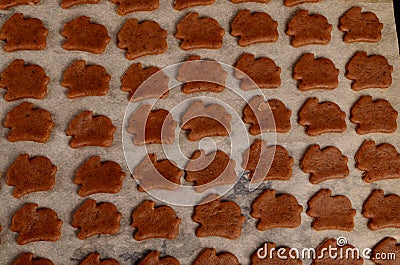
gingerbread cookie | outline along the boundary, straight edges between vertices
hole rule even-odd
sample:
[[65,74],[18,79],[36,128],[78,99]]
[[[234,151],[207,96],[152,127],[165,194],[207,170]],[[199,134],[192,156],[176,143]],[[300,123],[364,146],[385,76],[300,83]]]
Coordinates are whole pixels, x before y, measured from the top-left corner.
[[244,223],[246,218],[242,215],[241,210],[239,205],[232,201],[222,201],[219,197],[205,204],[197,205],[194,209],[194,213],[192,217],[193,221],[199,224],[195,232],[197,237],[206,237],[215,236],[222,237],[230,239],[236,239],[240,237],[243,223]]
[[100,54],[104,52],[107,46],[111,39],[105,26],[100,24],[90,22],[91,18],[86,16],[81,16],[76,18],[65,24],[63,29],[61,32],[62,36],[68,39],[62,44],[63,49],[70,51],[72,50],[83,51],[96,54]]
[[52,190],[55,184],[55,178],[57,169],[47,157],[42,156],[38,156],[30,158],[28,154],[20,154],[8,169],[6,175],[7,180],[6,181],[7,185],[16,187],[15,188],[12,195],[16,198],[19,198],[27,194],[34,192]]
[[385,195],[383,190],[374,190],[369,196],[364,203],[363,206],[362,214],[364,217],[369,219],[368,223],[368,227],[372,230],[377,230],[387,228],[400,228],[400,196],[396,194]]
[[218,21],[212,18],[208,17],[200,18],[198,12],[189,12],[184,18],[180,20],[176,27],[175,37],[181,41],[180,46],[181,50],[204,49],[218,49],[222,47],[223,43],[223,38],[225,31],[220,25]]
[[231,35],[235,37],[239,37],[238,42],[239,46],[244,47],[254,44],[259,43],[268,43],[277,42],[279,35],[277,29],[278,23],[268,14],[263,12],[259,12],[251,13],[249,9],[245,9],[239,11],[231,23]]
[[10,230],[19,234],[16,240],[19,245],[23,245],[29,243],[39,241],[58,241],[61,237],[61,227],[63,222],[58,217],[56,212],[49,208],[38,208],[38,205],[33,203],[27,203],[18,210],[13,216],[11,221]]
[[75,211],[73,215],[73,219],[71,223],[72,227],[80,229],[77,235],[79,239],[83,240],[90,237],[95,235],[108,234],[112,235],[117,233],[120,229],[120,220],[122,215],[117,209],[114,204],[107,202],[98,203],[92,199],[88,199]]
[[54,265],[54,263],[50,260],[46,258],[44,258],[34,257],[33,253],[24,253],[20,255],[13,261],[12,265]]
[[350,200],[345,196],[341,195],[332,196],[332,191],[328,189],[320,189],[308,202],[308,208],[306,214],[313,218],[314,218],[311,227],[318,231],[323,230],[340,230],[349,232],[353,230],[354,226],[354,217],[356,213],[356,209],[352,209],[352,204]]
[[183,10],[184,9],[196,6],[204,6],[211,5],[216,1],[214,0],[175,0],[174,3],[174,8],[179,11]]
[[337,69],[332,61],[326,58],[321,58],[315,59],[314,54],[306,53],[300,59],[296,64],[293,70],[293,78],[298,81],[298,89],[301,91],[307,91],[317,89],[321,89],[330,90],[335,89],[338,85],[338,78],[339,70]]
[[120,15],[125,15],[133,12],[144,11],[152,11],[158,9],[159,5],[159,0],[145,0],[147,1],[139,0],[111,0],[111,2],[118,5],[117,12]]
[[109,84],[111,77],[106,71],[105,67],[98,65],[86,65],[86,61],[82,60],[76,60],[66,70],[63,75],[63,79],[61,85],[68,89],[67,97],[71,99],[79,97],[90,96],[103,96],[107,94],[109,90]]
[[182,93],[189,94],[197,92],[214,92],[218,93],[223,91],[225,88],[225,83],[227,76],[227,72],[223,68],[220,63],[212,60],[201,60],[201,57],[197,55],[192,55],[187,58],[186,62],[182,63],[178,70],[178,74],[176,80],[184,83],[182,86]]
[[276,195],[275,190],[265,190],[261,195],[256,198],[252,205],[251,216],[258,219],[257,225],[256,226],[258,230],[263,231],[274,228],[293,228],[298,227],[301,223],[301,214],[303,210],[302,206],[298,204],[297,199],[293,195],[287,194],[282,194]]
[[291,44],[294,47],[299,47],[312,44],[319,45],[325,45],[329,43],[331,39],[331,35],[332,25],[328,21],[325,16],[319,14],[315,14],[309,15],[308,10],[300,10],[295,14],[289,22],[287,26],[286,35],[292,37]]
[[[375,264],[382,265],[397,265],[398,261],[398,259],[400,256],[400,244],[397,243],[396,239],[391,237],[387,237],[374,246],[371,253],[371,259]],[[396,258],[391,260],[389,259],[383,260],[380,258],[383,254],[384,255],[388,253],[394,253],[395,257]]]
[[318,98],[309,98],[304,104],[300,110],[298,115],[299,119],[298,120],[299,124],[305,127],[305,132],[310,136],[315,136],[320,135],[326,133],[333,133],[331,132],[340,133],[346,130],[347,126],[345,121],[346,113],[341,110],[339,106],[335,103],[329,101],[320,103]]
[[177,167],[175,163],[167,159],[161,160],[157,160],[157,157],[155,153],[152,153],[147,155],[135,169],[132,176],[135,180],[139,182],[138,190],[142,192],[155,189],[171,190],[175,190],[179,189],[180,181],[184,171]]
[[89,4],[96,4],[100,3],[101,0],[62,0],[61,5],[61,6],[63,9],[67,9],[71,7],[76,5]]
[[243,155],[243,162],[242,166],[245,170],[250,171],[249,179],[256,181],[279,180],[289,180],[292,176],[292,169],[294,162],[294,158],[290,157],[288,151],[283,147],[278,145],[272,146],[267,146],[267,142],[260,140],[255,140],[251,146],[246,151]]
[[340,31],[344,32],[343,41],[347,43],[360,42],[377,42],[381,40],[382,36],[381,32],[383,28],[383,25],[375,14],[371,12],[362,12],[362,7],[358,6],[355,6],[346,11],[339,21],[339,27]]
[[329,146],[322,149],[321,150],[320,146],[315,144],[310,146],[304,155],[300,162],[300,167],[304,173],[310,174],[309,179],[310,183],[315,184],[315,185],[327,180],[336,179],[343,179],[349,175],[349,169],[347,164],[348,158],[342,154],[342,152],[337,148],[333,146]]
[[359,170],[364,171],[363,176],[363,180],[368,183],[370,183],[381,180],[390,179],[395,179],[400,178],[400,155],[394,146],[390,144],[386,143],[378,145],[373,140],[366,140],[361,146],[357,152],[355,156],[356,166]]
[[81,196],[86,196],[97,193],[107,193],[116,194],[121,190],[123,182],[125,178],[126,174],[122,170],[121,166],[117,163],[112,161],[101,162],[101,158],[98,156],[92,156],[82,165],[78,168],[75,174],[74,183],[81,186],[77,193]]
[[397,129],[397,121],[398,113],[392,106],[389,101],[382,99],[373,100],[371,96],[363,96],[351,107],[351,114],[350,121],[357,125],[356,130],[357,134],[378,133],[394,133]]
[[100,259],[100,254],[98,253],[90,253],[82,262],[81,261],[79,265],[120,265],[120,263],[116,260],[111,258],[109,259]]
[[[277,247],[275,243],[269,242],[267,242],[261,247],[267,251],[265,253],[261,252],[258,250],[253,253],[251,257],[251,265],[301,265],[302,261],[299,259],[294,258],[288,255],[287,254],[287,258],[282,259],[278,255],[278,253],[283,253],[281,252],[288,253],[292,250],[288,247]],[[276,250],[269,253],[267,252],[271,250],[273,249]],[[261,255],[261,257],[258,256]],[[286,254],[285,255],[286,258]]]
[[50,79],[46,74],[43,68],[38,65],[30,64],[25,64],[24,60],[15,60],[0,74],[0,87],[7,90],[3,98],[7,101],[12,101],[20,99],[29,98],[42,99],[46,96],[47,92],[47,86],[50,80]]
[[321,0],[284,0],[284,5],[287,7],[294,7],[292,6],[308,3],[317,3],[323,1]]
[[229,252],[216,253],[216,249],[214,248],[205,248],[195,260],[192,265],[208,265],[212,264],[225,265],[238,265],[240,264],[236,256]]
[[249,130],[250,134],[255,135],[260,134],[264,132],[270,132],[287,133],[291,128],[290,118],[292,113],[291,110],[287,109],[283,102],[277,99],[273,99],[266,101],[265,96],[254,96],[246,106],[243,110],[243,121],[247,124],[251,125]]
[[197,141],[205,137],[220,136],[225,136],[229,135],[231,128],[231,124],[232,117],[226,110],[223,106],[216,104],[205,105],[205,102],[201,101],[194,101],[190,106],[182,117],[181,121],[183,130],[189,130],[187,137],[189,141]]
[[32,141],[40,143],[44,143],[48,141],[51,133],[54,127],[54,123],[51,116],[50,112],[44,109],[40,108],[34,108],[32,103],[28,102],[22,102],[22,103],[7,113],[6,118],[3,125],[10,130],[7,136],[7,140],[11,142],[22,141]]
[[21,13],[15,13],[6,21],[0,29],[0,40],[7,42],[3,46],[4,51],[8,52],[12,52],[22,50],[41,50],[45,49],[46,45],[46,39],[48,34],[48,30],[45,27],[42,21],[36,18],[24,18],[24,15]]
[[[364,264],[363,259],[359,256],[358,258],[353,252],[356,248],[350,244],[342,245],[338,245],[338,239],[326,239],[316,250],[316,254],[312,262],[312,265],[360,265]],[[332,250],[334,249],[336,250],[334,255],[330,255],[328,250]],[[344,253],[341,257],[339,253]],[[354,254],[348,254],[352,252]]]
[[146,255],[146,257],[139,262],[138,265],[180,265],[180,262],[175,258],[171,256],[167,256],[160,258],[160,252],[156,251],[152,251]]
[[106,116],[94,116],[92,111],[83,111],[74,118],[70,123],[66,132],[66,136],[72,136],[72,139],[69,144],[73,148],[78,148],[86,146],[93,146],[110,147],[113,143],[113,136],[117,128],[113,125],[111,120]]
[[119,32],[118,31],[117,40],[118,40],[117,45],[120,49],[126,49],[127,51],[125,55],[127,59],[132,60],[136,59],[143,56],[154,55],[161,54],[167,51],[168,45],[166,40],[167,36],[167,31],[161,28],[157,22],[149,20],[145,21],[139,23],[137,19],[128,19]]
[[380,88],[382,89],[390,87],[392,83],[392,77],[393,67],[390,65],[385,57],[381,55],[372,55],[368,56],[366,52],[362,51],[359,51],[355,53],[346,66],[346,72],[345,76],[349,79],[353,81],[351,86],[353,90],[358,91],[363,89],[372,88]]
[[41,1],[39,0],[0,0],[0,9],[2,10],[6,10],[12,7],[20,5],[35,5],[39,3]]
[[273,60],[266,57],[262,57],[255,59],[254,55],[247,53],[243,53],[238,59],[235,64],[235,77],[241,80],[240,88],[243,90],[248,90],[260,88],[266,88],[270,89],[279,87],[281,83],[280,75],[281,71],[281,68],[277,66]]
[[176,123],[172,116],[167,110],[161,109],[155,110],[151,110],[152,106],[147,104],[145,105],[141,105],[129,119],[127,132],[135,135],[133,141],[134,145],[155,144],[172,144],[175,139],[175,133]]
[[137,229],[135,233],[134,238],[139,241],[151,238],[159,238],[174,239],[178,236],[179,232],[179,227],[181,220],[176,214],[173,208],[166,206],[159,206],[155,207],[155,203],[152,201],[146,200],[139,205],[133,212],[132,216],[133,220],[131,226]]
[[195,150],[185,168],[185,179],[190,182],[193,182],[195,191],[200,193],[208,189],[216,186],[232,184],[236,182],[237,178],[235,170],[235,161],[231,159],[227,154],[220,150],[214,151],[208,154],[206,154],[204,150]]
[[133,101],[137,101],[150,98],[166,98],[168,95],[169,88],[168,84],[170,79],[162,72],[160,68],[152,66],[150,67],[142,67],[142,63],[137,63],[129,66],[129,67],[122,77],[121,80],[121,90],[129,93],[128,99]]

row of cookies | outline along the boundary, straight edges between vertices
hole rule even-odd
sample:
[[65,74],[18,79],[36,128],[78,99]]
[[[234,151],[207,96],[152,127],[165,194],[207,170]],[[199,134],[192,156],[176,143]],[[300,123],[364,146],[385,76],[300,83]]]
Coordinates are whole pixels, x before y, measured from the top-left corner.
[[[333,258],[341,252],[340,261],[348,263],[345,264],[360,265],[364,264],[364,258],[372,260],[376,264],[380,264],[391,265],[396,264],[396,258],[400,253],[400,244],[396,244],[397,242],[395,238],[388,237],[378,242],[365,256],[365,253],[351,252],[358,249],[352,245],[347,243],[343,245],[337,239],[329,238],[324,240],[309,256],[313,261],[312,265],[323,264],[337,264],[337,259]],[[287,247],[277,247],[275,243],[271,242],[267,242],[254,252],[250,258],[250,265],[277,264],[281,264],[302,265],[302,260],[308,258],[307,253],[299,253],[299,250]],[[204,248],[193,262],[192,265],[214,264],[219,264],[240,265],[239,261],[235,255],[230,252],[219,252],[214,248]],[[135,264],[140,265],[180,265],[180,262],[174,257],[162,254],[158,251],[153,250],[147,253]],[[17,257],[11,265],[31,265],[35,264],[50,265],[55,265],[51,260],[44,258],[36,257],[31,253],[24,253]],[[107,265],[120,265],[118,261],[112,258],[102,259],[99,253],[91,253],[78,265]],[[335,249],[338,253],[334,253],[330,256],[326,250]],[[359,253],[359,255],[351,254],[348,253]]]
[[[143,56],[165,53],[169,49],[166,39],[168,33],[157,22],[150,20],[140,22],[136,19],[128,19],[117,34],[117,46],[122,49],[126,49],[126,59],[133,60]],[[220,49],[223,45],[223,37],[225,33],[225,29],[221,27],[218,21],[209,17],[201,17],[197,12],[191,12],[181,19],[176,26],[175,37],[180,40],[180,48],[184,50],[201,49]],[[5,41],[4,50],[8,52],[23,50],[40,50],[45,49],[48,32],[42,21],[36,18],[27,18],[21,13],[15,13],[7,20],[0,29],[0,40]],[[98,54],[103,53],[111,39],[105,26],[97,23],[92,23],[90,17],[80,16],[66,23],[60,33],[67,39],[62,46],[65,50],[72,50],[83,51]],[[243,47],[258,43],[267,43],[276,42],[279,35],[277,29],[278,23],[267,14],[263,12],[252,13],[246,9],[239,11],[231,23],[231,35],[238,38],[238,44]],[[309,15],[307,10],[299,10],[288,23],[286,34],[292,37],[291,46],[298,47],[311,44],[324,45],[330,43],[332,26],[323,15],[315,14]],[[381,38],[381,31],[383,27],[376,15],[370,12],[361,13],[361,7],[354,7],[345,13],[341,20],[339,27],[345,34],[344,38],[345,42],[378,42]]]
[[[221,199],[217,194],[216,197],[209,197],[199,205],[195,206],[192,220],[200,225],[195,230],[196,237],[219,237],[234,240],[239,238],[242,233],[242,228],[246,220],[239,205],[233,201]],[[301,225],[303,208],[292,194],[278,193],[274,190],[265,190],[252,202],[250,215],[257,220],[256,228],[260,231],[265,231],[277,228],[293,229]],[[41,207],[34,203],[26,203],[13,214],[11,221],[10,230],[17,233],[16,242],[20,245],[41,241],[57,241],[62,237],[61,230],[63,222],[53,209]],[[332,191],[328,189],[321,189],[309,199],[306,214],[314,219],[310,226],[317,231],[328,230],[353,231],[356,212],[352,207],[350,199],[343,195],[332,195]],[[131,226],[134,230],[134,240],[141,241],[154,238],[162,238],[172,240],[177,238],[179,234],[181,221],[173,208],[165,205],[155,205],[155,201],[145,200],[133,210]],[[120,230],[120,223],[122,215],[114,204],[109,202],[97,202],[92,199],[86,199],[73,213],[71,227],[78,229],[77,237],[82,240],[99,235],[116,235]],[[398,218],[400,211],[400,196],[396,194],[385,194],[383,190],[373,190],[362,206],[362,215],[368,219],[368,228],[373,231],[389,228],[400,228],[400,222]]]
[[[159,0],[138,1],[120,0],[111,0],[111,2],[118,5],[117,12],[120,15],[125,15],[133,12],[146,11],[151,11],[155,10],[159,8]],[[216,0],[177,0],[173,1],[172,0],[174,9],[179,11],[185,9],[192,7],[199,6],[205,6],[214,4]],[[20,5],[36,5],[40,3],[40,0],[11,0],[7,1],[0,1],[0,9],[4,10]],[[67,9],[77,5],[96,4],[100,3],[101,0],[62,0],[60,4],[61,8]],[[292,7],[300,4],[311,3],[316,3],[322,0],[284,0],[283,4],[288,7]],[[236,4],[246,2],[269,3],[271,0],[231,0],[230,2]]]

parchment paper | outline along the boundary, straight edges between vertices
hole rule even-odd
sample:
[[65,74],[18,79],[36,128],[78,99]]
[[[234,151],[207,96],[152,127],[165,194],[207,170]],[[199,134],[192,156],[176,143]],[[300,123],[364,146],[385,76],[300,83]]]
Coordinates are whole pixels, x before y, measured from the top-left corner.
[[[365,139],[374,139],[379,143],[388,142],[400,149],[400,141],[397,132],[392,134],[371,134],[363,136],[355,134],[355,125],[349,122],[349,109],[360,96],[368,94],[376,98],[387,98],[396,110],[400,110],[399,92],[400,78],[398,73],[400,66],[392,4],[390,0],[378,1],[347,1],[333,0],[290,8],[284,7],[281,0],[272,1],[268,4],[246,3],[235,5],[226,0],[217,0],[214,5],[189,9],[217,19],[226,31],[223,48],[218,50],[200,50],[185,52],[180,49],[174,36],[176,24],[189,10],[179,12],[173,9],[171,1],[160,1],[160,8],[152,12],[140,12],[121,17],[116,14],[114,5],[106,0],[97,5],[76,6],[68,10],[61,9],[58,1],[43,0],[38,6],[23,6],[0,12],[0,24],[4,23],[14,12],[21,12],[28,16],[40,18],[49,30],[47,48],[42,51],[26,51],[7,53],[1,50],[0,69],[4,69],[14,59],[23,59],[27,62],[41,65],[51,79],[48,89],[48,96],[43,100],[27,100],[52,112],[55,128],[48,143],[44,144],[25,142],[9,143],[5,137],[8,130],[0,125],[0,170],[2,174],[0,196],[0,223],[3,227],[0,248],[0,264],[10,264],[20,253],[29,252],[52,259],[55,264],[76,264],[91,252],[97,251],[104,257],[116,258],[121,264],[135,264],[147,250],[160,250],[162,254],[175,256],[183,264],[190,264],[204,247],[216,247],[218,251],[229,251],[236,255],[242,264],[249,264],[249,256],[266,241],[301,249],[318,246],[325,238],[344,235],[352,245],[361,248],[371,247],[388,235],[400,240],[399,229],[385,229],[372,232],[367,227],[367,220],[361,216],[362,204],[373,188],[381,188],[387,193],[400,193],[399,180],[390,180],[369,184],[364,183],[361,178],[362,172],[355,169],[354,154]],[[247,180],[243,179],[226,196],[238,203],[247,219],[240,238],[236,241],[220,238],[197,238],[193,232],[198,225],[191,220],[192,207],[174,207],[182,221],[178,238],[174,240],[153,239],[140,242],[133,240],[133,230],[130,226],[132,210],[145,198],[153,199],[148,195],[137,191],[135,182],[129,175],[123,155],[121,137],[122,123],[127,103],[127,94],[120,90],[120,78],[129,65],[135,62],[141,62],[146,66],[154,65],[162,68],[181,61],[189,54],[195,54],[232,65],[243,51],[272,58],[281,69],[282,86],[275,90],[262,90],[268,98],[277,98],[284,102],[293,113],[291,118],[292,128],[289,134],[278,134],[278,144],[285,146],[295,161],[292,180],[283,182],[275,181],[264,183],[258,190],[249,193]],[[77,187],[72,181],[76,168],[92,155],[99,155],[105,160],[112,160],[120,163],[128,174],[121,192],[115,195],[101,194],[89,196],[99,202],[106,201],[114,203],[123,215],[118,235],[93,237],[85,240],[79,240],[76,235],[77,230],[70,226],[73,211],[86,200],[76,193]],[[58,168],[56,185],[53,191],[34,193],[15,200],[12,196],[12,187],[5,185],[5,172],[15,158],[22,153],[48,156]],[[301,226],[295,229],[276,229],[260,232],[255,227],[256,220],[250,216],[251,203],[265,187],[294,195],[304,208]],[[9,229],[12,214],[26,202],[36,202],[41,207],[49,207],[56,211],[63,221],[61,241],[53,242],[37,242],[22,246],[17,245],[15,240],[16,234]],[[134,61],[125,60],[124,52],[116,47],[116,34],[128,18],[153,19],[168,31],[168,52],[161,55],[144,57]],[[350,198],[357,212],[354,231],[350,233],[331,230],[316,232],[310,226],[312,219],[305,214],[308,199],[321,188],[331,188],[334,194],[343,194]],[[372,89],[356,92],[350,89],[351,81],[344,78],[345,64],[358,49],[384,55],[394,67],[393,84],[388,90]],[[344,179],[324,182],[318,185],[309,184],[308,176],[299,169],[299,161],[309,144],[336,145],[349,159],[350,176]],[[59,85],[64,71],[76,58],[104,66],[112,77],[108,95],[103,97],[90,97],[71,100],[66,97],[66,89]],[[304,101],[310,96],[316,96],[322,101],[329,100],[337,103],[347,114],[347,132],[339,134],[327,134],[316,137],[307,136],[297,122],[297,113]],[[114,144],[111,148],[89,147],[73,149],[68,146],[69,138],[65,134],[68,124],[80,111],[89,109],[97,115],[107,115],[117,127]],[[338,88],[332,91],[299,92],[291,75],[294,64],[304,52],[312,52],[318,57],[329,57],[340,70]],[[90,16],[93,21],[106,26],[112,39],[103,55],[96,55],[83,52],[64,51],[61,47],[63,39],[60,33],[64,23],[82,15]],[[279,39],[276,43],[252,45],[244,48],[238,46],[235,38],[229,34],[229,24],[237,11],[246,8],[255,11],[265,11],[278,21]],[[287,21],[301,7],[325,15],[333,26],[331,43],[324,46],[291,47],[289,37],[284,34]],[[384,25],[382,41],[375,44],[345,44],[342,40],[342,34],[338,29],[338,19],[348,8],[359,4],[366,10],[375,12]],[[21,102],[7,102],[0,97],[0,116],[3,122],[6,113]],[[227,99],[221,94],[218,98]],[[367,260],[364,264],[373,264]],[[244,106],[234,106],[239,109]]]

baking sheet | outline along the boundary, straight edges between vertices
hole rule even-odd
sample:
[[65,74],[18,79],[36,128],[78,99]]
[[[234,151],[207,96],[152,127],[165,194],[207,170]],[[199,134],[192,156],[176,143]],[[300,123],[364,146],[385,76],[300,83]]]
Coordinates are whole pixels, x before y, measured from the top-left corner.
[[[116,258],[121,264],[135,264],[147,250],[160,250],[162,254],[175,256],[183,264],[190,264],[204,247],[216,247],[218,251],[229,251],[236,255],[242,264],[249,264],[249,256],[266,241],[301,249],[318,246],[325,238],[344,235],[352,245],[361,248],[371,247],[387,235],[400,240],[399,229],[385,229],[372,232],[367,227],[367,220],[361,216],[362,203],[374,188],[381,188],[387,193],[400,193],[398,180],[381,181],[373,184],[364,183],[361,178],[362,173],[354,168],[354,154],[365,139],[374,139],[379,143],[388,142],[400,149],[399,133],[357,135],[349,118],[350,107],[362,95],[388,99],[396,109],[400,111],[400,102],[398,98],[400,79],[398,72],[400,68],[392,1],[342,1],[338,0],[287,8],[282,5],[282,1],[273,1],[268,4],[246,3],[235,5],[226,0],[217,0],[213,6],[193,8],[179,12],[173,9],[170,1],[160,1],[160,8],[152,12],[140,12],[121,17],[116,14],[114,5],[105,0],[97,5],[76,6],[68,10],[60,9],[58,1],[43,0],[38,6],[22,6],[0,12],[0,24],[4,23],[14,12],[21,12],[28,16],[40,18],[49,30],[47,48],[42,51],[21,51],[8,54],[1,50],[0,69],[4,69],[12,61],[17,58],[42,66],[51,80],[48,87],[48,96],[43,100],[27,100],[50,111],[55,122],[55,128],[47,145],[30,142],[10,143],[5,139],[8,130],[0,126],[0,144],[2,151],[0,158],[1,183],[0,198],[0,223],[3,227],[0,248],[0,264],[8,264],[23,252],[32,252],[39,256],[50,258],[56,264],[77,264],[90,252],[97,251],[104,257]],[[289,182],[271,181],[264,183],[257,191],[249,192],[247,180],[243,179],[227,194],[227,198],[236,201],[241,207],[246,219],[241,238],[234,240],[219,238],[197,238],[193,232],[198,225],[191,220],[192,207],[174,207],[182,221],[177,240],[155,239],[138,242],[133,239],[133,230],[130,226],[132,210],[144,199],[153,199],[148,195],[137,191],[135,181],[127,175],[122,191],[116,195],[100,194],[89,196],[99,202],[106,201],[114,203],[123,215],[119,234],[110,236],[104,235],[83,240],[77,239],[76,230],[70,224],[73,212],[85,199],[76,194],[77,187],[72,181],[76,168],[92,155],[99,155],[105,160],[112,160],[121,164],[128,174],[122,147],[122,124],[127,103],[127,94],[120,90],[120,78],[129,65],[135,62],[141,62],[146,66],[154,65],[162,68],[180,62],[191,53],[232,65],[242,52],[270,57],[282,68],[280,89],[263,91],[266,97],[281,99],[293,113],[291,118],[292,128],[288,134],[278,134],[277,143],[286,147],[294,159],[293,176]],[[18,199],[12,197],[12,187],[5,185],[5,172],[15,158],[22,153],[48,156],[58,168],[56,185],[54,191],[34,193]],[[249,216],[251,203],[266,187],[294,195],[304,208],[301,226],[295,229],[275,229],[262,232],[255,228],[255,219]],[[15,243],[16,234],[9,229],[12,214],[28,201],[38,203],[40,207],[49,207],[56,211],[63,221],[61,241],[53,242],[38,242],[20,246]],[[309,198],[321,188],[331,188],[334,194],[343,194],[350,198],[357,212],[354,231],[350,233],[332,230],[316,232],[310,226],[312,219],[305,214],[306,204]],[[133,61],[125,59],[123,50],[116,47],[116,34],[128,18],[153,19],[168,31],[168,52],[161,55],[144,57]],[[351,81],[344,78],[345,64],[358,49],[384,55],[394,67],[393,84],[388,90],[373,89],[356,92],[350,89]],[[218,20],[226,30],[223,48],[219,50],[199,50],[185,52],[178,47],[179,42],[173,35],[176,23],[189,11],[195,11]],[[349,159],[350,176],[344,179],[324,182],[318,185],[309,184],[308,176],[299,169],[299,161],[309,144],[336,145]],[[70,100],[66,96],[66,89],[59,85],[64,71],[75,59],[83,59],[90,63],[103,65],[112,77],[108,95],[104,97],[93,97]],[[297,113],[304,101],[310,96],[317,96],[321,101],[329,100],[337,103],[347,114],[346,120],[348,127],[345,133],[308,137],[297,123]],[[107,115],[118,128],[112,148],[88,147],[73,150],[68,144],[70,137],[64,135],[68,124],[81,110],[92,110],[97,115]],[[293,65],[304,52],[311,52],[318,56],[330,58],[340,70],[338,88],[332,91],[299,92],[291,76]],[[269,13],[278,23],[279,39],[275,44],[258,44],[243,48],[236,44],[236,39],[229,34],[229,24],[237,11],[246,8]],[[60,33],[64,23],[82,15],[90,16],[93,21],[106,26],[112,39],[103,55],[96,55],[83,52],[64,51],[61,46],[63,39]],[[300,8],[325,15],[333,26],[331,43],[324,46],[307,46],[300,48],[293,48],[284,32],[288,20]],[[349,45],[342,42],[342,35],[337,26],[339,17],[353,5],[360,5],[366,10],[375,12],[384,25],[382,41],[375,44],[362,43]],[[0,113],[3,122],[7,112],[21,102],[6,102],[1,96]],[[217,99],[226,99],[223,94],[216,94]],[[242,106],[227,102],[238,110]],[[367,260],[364,264],[373,264]]]

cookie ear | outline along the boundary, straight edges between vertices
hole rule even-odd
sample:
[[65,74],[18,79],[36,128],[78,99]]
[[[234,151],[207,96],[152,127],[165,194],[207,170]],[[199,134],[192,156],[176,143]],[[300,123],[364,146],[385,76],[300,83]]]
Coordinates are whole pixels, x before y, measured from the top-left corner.
[[317,3],[323,1],[321,0],[284,0],[284,5],[287,7],[291,7],[302,4],[309,3]]
[[90,253],[85,259],[78,264],[81,265],[120,265],[120,263],[116,260],[111,258],[109,259],[101,259],[99,253]]
[[180,265],[179,261],[175,258],[171,256],[160,257],[160,252],[156,251],[151,251],[137,264],[140,265],[156,264],[175,265]]
[[239,265],[239,261],[235,255],[229,252],[223,252],[216,254],[216,249],[212,248],[205,248],[199,255],[195,260],[192,265],[213,264],[222,264]]
[[63,9],[67,9],[76,5],[91,4],[96,4],[100,3],[101,0],[62,0],[61,5],[61,6]]
[[178,10],[179,11],[192,7],[199,6],[207,6],[212,4],[215,3],[215,0],[175,0],[174,3],[174,9]]

